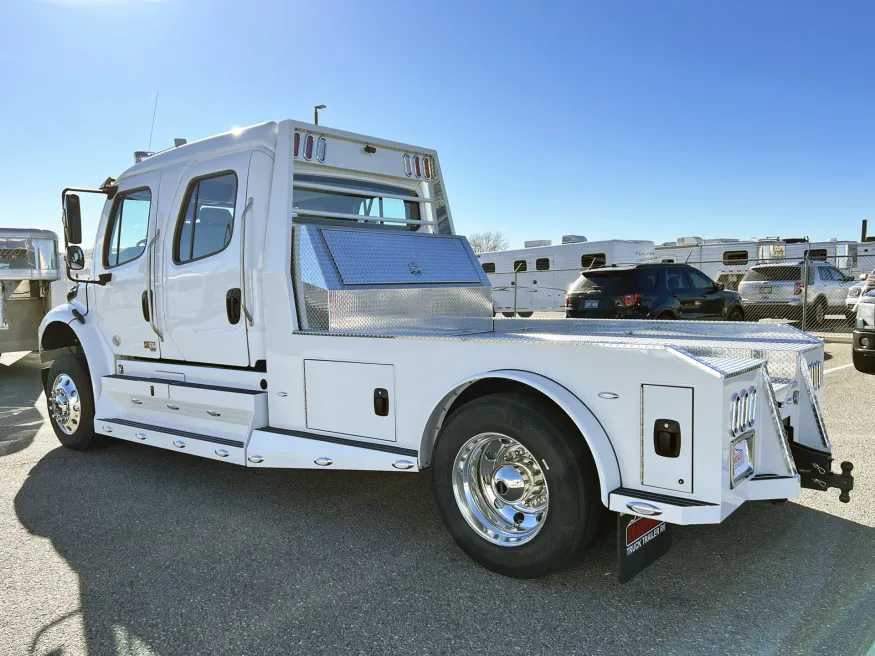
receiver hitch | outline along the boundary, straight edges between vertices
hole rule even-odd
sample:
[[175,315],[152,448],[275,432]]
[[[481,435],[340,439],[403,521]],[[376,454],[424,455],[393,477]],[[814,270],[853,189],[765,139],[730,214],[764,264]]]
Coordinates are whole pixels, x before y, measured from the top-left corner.
[[840,464],[841,473],[835,473],[831,471],[832,457],[829,453],[799,444],[795,442],[790,442],[791,450],[800,478],[800,483],[803,488],[825,491],[829,488],[836,488],[840,490],[839,500],[847,504],[850,500],[849,492],[854,488],[853,466],[851,462],[845,461]]

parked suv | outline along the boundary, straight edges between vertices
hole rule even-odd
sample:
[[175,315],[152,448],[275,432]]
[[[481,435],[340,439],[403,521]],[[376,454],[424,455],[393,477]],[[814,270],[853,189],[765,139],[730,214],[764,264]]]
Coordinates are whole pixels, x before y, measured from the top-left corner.
[[859,282],[850,287],[846,299],[846,309],[845,314],[849,324],[852,326],[856,326],[857,308],[858,304],[863,296],[868,292],[875,288],[875,269],[868,274],[864,273],[859,275]]
[[746,315],[753,320],[764,318],[782,318],[796,320],[802,319],[803,304],[807,303],[807,314],[812,324],[822,323],[826,314],[840,314],[845,317],[848,290],[853,284],[853,278],[845,275],[831,264],[823,262],[809,262],[807,282],[803,282],[805,262],[755,265],[745,274],[739,286],[739,290]]
[[744,314],[738,293],[726,290],[692,265],[656,263],[620,267],[607,267],[584,271],[569,289],[566,298],[566,316],[570,318],[638,318],[744,321]]

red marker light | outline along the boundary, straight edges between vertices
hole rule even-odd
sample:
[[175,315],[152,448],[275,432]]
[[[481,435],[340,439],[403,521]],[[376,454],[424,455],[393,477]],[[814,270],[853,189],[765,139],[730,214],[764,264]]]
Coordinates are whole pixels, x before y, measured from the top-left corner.
[[431,172],[430,157],[423,157],[423,162],[424,174],[426,179],[431,179]]
[[421,177],[421,160],[419,156],[414,156],[413,160],[414,166],[415,175],[417,178]]
[[305,139],[304,157],[308,160],[312,159],[315,140],[312,134],[308,134]]
[[299,132],[295,131],[294,136],[294,157],[298,157],[299,153],[300,146],[301,136]]

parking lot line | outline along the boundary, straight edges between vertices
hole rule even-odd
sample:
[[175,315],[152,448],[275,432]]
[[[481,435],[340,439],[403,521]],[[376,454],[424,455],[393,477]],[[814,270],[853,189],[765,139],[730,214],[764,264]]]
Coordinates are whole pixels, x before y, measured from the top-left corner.
[[848,368],[853,366],[853,363],[850,363],[828,369],[825,369],[824,373],[828,373]]

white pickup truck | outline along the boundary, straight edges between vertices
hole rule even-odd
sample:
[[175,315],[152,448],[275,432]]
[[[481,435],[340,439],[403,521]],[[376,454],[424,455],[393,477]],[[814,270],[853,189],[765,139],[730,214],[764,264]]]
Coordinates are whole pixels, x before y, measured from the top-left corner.
[[606,510],[617,513],[621,581],[667,550],[673,525],[719,523],[746,501],[796,497],[801,487],[838,487],[844,501],[853,485],[849,463],[831,473],[832,450],[820,411],[824,351],[820,341],[790,327],[768,324],[587,320],[493,319],[490,283],[464,237],[455,235],[437,154],[432,150],[284,119],[152,153],[137,153],[137,164],[95,190],[63,190],[68,272],[82,266],[79,193],[106,194],[94,248],[91,279],[80,283],[71,301],[47,314],[39,330],[44,380],[52,426],[64,447],[87,450],[98,434],[249,467],[370,470],[408,474],[431,468],[438,508],[450,533],[466,553],[487,568],[511,576],[536,577],[567,565],[589,544]]

